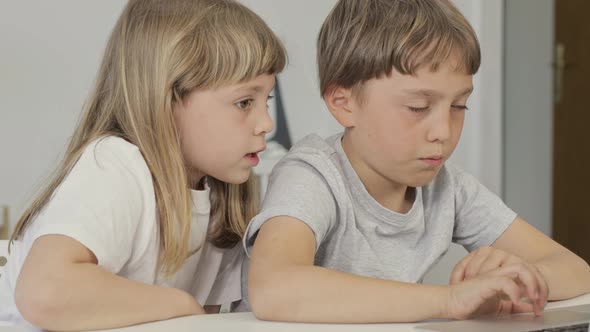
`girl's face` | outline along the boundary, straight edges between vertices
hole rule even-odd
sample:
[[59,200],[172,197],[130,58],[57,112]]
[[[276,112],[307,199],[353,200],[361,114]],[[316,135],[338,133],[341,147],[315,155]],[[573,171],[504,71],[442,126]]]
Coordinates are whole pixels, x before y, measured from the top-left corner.
[[179,131],[183,156],[189,170],[191,184],[196,184],[203,176],[207,175],[228,183],[237,184],[245,182],[249,177],[252,168],[259,163],[258,154],[266,148],[265,135],[273,129],[273,123],[268,113],[267,102],[275,84],[275,75],[261,75],[251,80],[246,82],[214,89],[196,90],[187,95],[182,102],[175,105],[174,112],[176,125]]

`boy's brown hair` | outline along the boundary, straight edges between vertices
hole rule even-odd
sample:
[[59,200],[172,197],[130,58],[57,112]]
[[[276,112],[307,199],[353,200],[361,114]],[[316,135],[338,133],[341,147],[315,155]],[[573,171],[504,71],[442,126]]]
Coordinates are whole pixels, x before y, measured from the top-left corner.
[[480,65],[481,56],[479,44],[476,35],[468,21],[449,0],[340,0],[327,17],[320,31],[317,43],[317,56],[321,95],[325,95],[329,88],[336,86],[351,88],[358,95],[366,81],[390,74],[393,68],[403,74],[414,74],[417,69],[425,65],[430,65],[432,70],[436,70],[438,66],[452,55],[456,55],[460,61],[455,69],[465,71],[471,75],[476,73]]

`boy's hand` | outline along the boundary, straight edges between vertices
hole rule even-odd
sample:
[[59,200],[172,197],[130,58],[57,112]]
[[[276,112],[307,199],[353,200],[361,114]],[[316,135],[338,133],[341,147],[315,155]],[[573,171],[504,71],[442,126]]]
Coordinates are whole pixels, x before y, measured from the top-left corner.
[[[455,319],[466,319],[474,316],[486,314],[501,314],[533,312],[537,315],[541,315],[546,301],[539,294],[540,285],[535,276],[522,265],[513,264],[498,268],[488,273],[450,286],[450,293],[445,317]],[[521,300],[525,296],[532,300],[532,303]]]
[[524,262],[522,259],[505,251],[488,246],[483,246],[472,252],[461,260],[454,268],[451,274],[450,284],[455,284],[459,282],[473,278],[479,275],[484,274],[500,267],[511,264],[519,264]]
[[[501,250],[490,247],[482,247],[471,253],[458,263],[455,267],[451,275],[450,284],[454,285],[494,271],[502,270],[503,267],[512,267],[508,270],[518,271],[517,279],[514,280],[519,287],[522,294],[530,299],[531,304],[523,306],[512,301],[508,301],[505,297],[498,299],[502,306],[500,313],[521,312],[528,312],[533,311],[538,315],[544,307],[548,297],[548,287],[545,279],[534,264],[530,264],[516,256]],[[491,310],[483,310],[488,313]],[[489,301],[494,302],[491,298]]]

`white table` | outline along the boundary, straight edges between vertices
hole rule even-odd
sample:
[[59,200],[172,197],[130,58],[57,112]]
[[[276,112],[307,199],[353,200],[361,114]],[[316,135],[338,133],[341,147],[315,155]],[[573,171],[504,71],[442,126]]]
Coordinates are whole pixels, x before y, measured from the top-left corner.
[[[258,332],[314,332],[318,331],[325,332],[364,332],[386,332],[416,332],[414,328],[420,323],[406,324],[311,324],[289,323],[266,322],[257,320],[252,313],[233,313],[231,314],[192,316],[179,318],[118,329],[108,330],[110,332],[156,332],[169,331],[180,332],[221,331]],[[570,300],[549,303],[546,308],[549,309],[565,307],[584,304],[590,304],[590,293]]]
[[[169,320],[104,331],[105,332],[204,332],[214,331],[259,332],[353,332],[417,332],[414,328],[421,323],[403,324],[311,324],[267,322],[257,320],[252,313],[233,313],[229,314],[193,316],[177,318]],[[570,300],[549,303],[546,309],[551,309],[586,304],[590,304],[590,293]],[[16,327],[0,326],[0,332],[19,332],[28,331]]]

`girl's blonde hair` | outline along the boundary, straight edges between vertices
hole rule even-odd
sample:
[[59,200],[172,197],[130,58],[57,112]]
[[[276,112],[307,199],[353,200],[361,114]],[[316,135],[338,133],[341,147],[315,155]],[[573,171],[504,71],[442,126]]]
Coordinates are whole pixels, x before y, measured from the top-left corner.
[[[80,122],[70,142],[63,160],[45,188],[39,193],[20,219],[11,237],[11,242],[23,235],[26,228],[47,203],[74,166],[89,143],[104,136],[118,136],[137,146],[151,171],[159,219],[160,249],[159,263],[162,271],[168,276],[178,270],[190,254],[188,245],[190,232],[192,200],[190,196],[188,172],[184,162],[173,114],[173,106],[195,89],[205,89],[244,82],[262,74],[275,74],[281,72],[286,63],[286,53],[282,44],[273,32],[255,13],[233,0],[130,0],[112,32],[106,48],[95,86],[89,97]],[[243,234],[247,223],[256,213],[258,206],[258,195],[256,181],[251,177],[246,183],[239,185],[228,184],[215,179],[208,179],[213,193],[211,215],[217,227],[209,233],[209,241],[219,247],[235,246]]]

